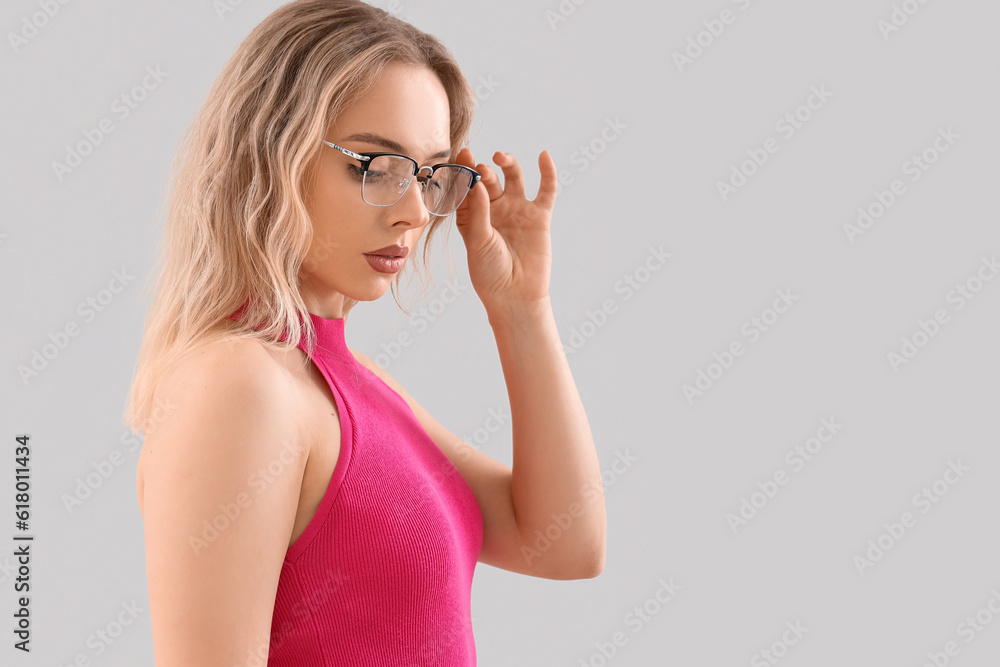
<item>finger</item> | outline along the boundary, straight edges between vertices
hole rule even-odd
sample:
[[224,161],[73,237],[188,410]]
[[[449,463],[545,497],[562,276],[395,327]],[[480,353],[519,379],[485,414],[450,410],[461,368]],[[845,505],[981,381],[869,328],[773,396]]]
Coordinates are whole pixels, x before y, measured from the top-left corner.
[[493,160],[503,170],[504,176],[504,182],[503,191],[517,198],[525,198],[525,189],[523,171],[515,157],[511,153],[497,152],[493,155]]
[[454,158],[455,163],[475,169],[475,163],[473,153],[469,147],[463,147]]
[[504,193],[504,187],[494,169],[489,164],[481,163],[475,167],[482,176],[481,182],[487,194],[490,201],[497,199]]
[[[476,248],[489,237],[490,217],[490,204],[487,189],[478,184],[470,190],[465,199],[456,212],[456,227],[463,238],[468,249]],[[472,168],[476,168],[471,150],[464,148],[456,158],[456,163]]]
[[546,149],[539,156],[538,162],[541,175],[540,185],[534,203],[550,211],[554,208],[558,187],[557,168],[551,155]]
[[[463,165],[473,169],[480,173],[482,177],[480,182],[486,181],[488,174],[496,180],[496,174],[484,164],[476,164],[474,160],[474,156],[470,148],[464,146],[455,157],[455,163]],[[487,203],[490,199],[500,195],[489,195],[489,189],[484,182],[482,189],[478,184],[474,186],[458,210],[460,211],[466,207],[466,203],[470,200],[477,191],[487,190]]]

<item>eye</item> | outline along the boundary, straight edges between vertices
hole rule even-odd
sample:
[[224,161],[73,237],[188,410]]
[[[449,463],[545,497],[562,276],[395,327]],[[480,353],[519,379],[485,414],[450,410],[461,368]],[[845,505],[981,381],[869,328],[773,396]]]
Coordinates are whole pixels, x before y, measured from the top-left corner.
[[429,188],[440,191],[442,188],[441,182],[440,184],[437,179],[426,177],[428,176],[421,176],[417,179],[425,191]]
[[349,173],[359,182],[363,180],[364,174],[363,170],[359,166],[352,164],[348,164],[347,167]]

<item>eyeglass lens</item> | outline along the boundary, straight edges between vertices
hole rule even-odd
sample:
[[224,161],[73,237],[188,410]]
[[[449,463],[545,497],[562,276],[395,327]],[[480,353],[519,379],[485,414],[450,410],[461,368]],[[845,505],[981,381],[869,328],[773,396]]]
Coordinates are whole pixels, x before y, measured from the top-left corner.
[[[365,201],[371,205],[382,206],[392,205],[403,196],[413,177],[413,163],[403,158],[392,156],[376,156],[370,162],[362,184],[362,194]],[[419,180],[424,181],[423,194],[424,203],[429,212],[436,215],[447,215],[454,211],[463,201],[469,190],[472,174],[466,170],[451,166],[438,168],[431,179],[421,176]]]

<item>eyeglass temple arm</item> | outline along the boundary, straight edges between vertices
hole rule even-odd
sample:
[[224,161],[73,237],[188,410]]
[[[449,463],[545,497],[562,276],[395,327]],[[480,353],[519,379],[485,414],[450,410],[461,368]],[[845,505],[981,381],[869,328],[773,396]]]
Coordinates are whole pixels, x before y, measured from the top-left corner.
[[350,150],[330,142],[324,140],[324,143],[338,150],[355,159],[360,160],[364,162],[370,161],[372,159],[368,156],[361,155]]

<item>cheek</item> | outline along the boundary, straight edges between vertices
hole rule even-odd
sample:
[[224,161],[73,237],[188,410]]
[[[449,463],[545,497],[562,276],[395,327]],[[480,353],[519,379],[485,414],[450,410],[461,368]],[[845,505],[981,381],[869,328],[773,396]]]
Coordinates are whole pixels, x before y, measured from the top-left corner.
[[336,212],[343,210],[350,205],[352,198],[349,196],[352,190],[351,185],[345,175],[334,173],[332,169],[325,169],[319,173],[313,187],[313,216],[322,223],[336,216]]
[[354,186],[346,176],[321,173],[312,190],[309,211],[313,227],[313,250],[322,250],[327,257],[349,250],[357,236],[359,218],[367,212],[362,209],[364,205],[359,189],[355,190]]

